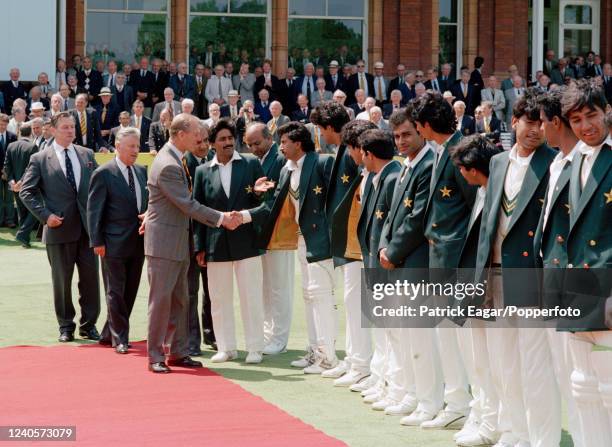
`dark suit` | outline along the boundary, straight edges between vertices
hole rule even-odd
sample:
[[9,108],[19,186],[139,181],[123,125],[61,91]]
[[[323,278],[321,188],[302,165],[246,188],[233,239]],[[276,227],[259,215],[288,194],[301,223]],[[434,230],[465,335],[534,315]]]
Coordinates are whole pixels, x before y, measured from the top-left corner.
[[168,73],[164,72],[158,72],[156,77],[156,74],[152,72],[153,78],[153,89],[152,96],[157,96],[157,102],[164,100],[163,92],[166,87],[168,87],[169,79]]
[[158,151],[165,145],[169,138],[169,130],[165,129],[160,121],[151,123],[149,130],[149,134],[148,143],[149,152],[154,150]]
[[88,93],[88,95],[95,97],[91,102],[98,102],[97,94],[98,95],[103,84],[102,75],[96,70],[92,69],[88,76],[84,70],[78,72],[76,76],[77,76],[78,86]]
[[455,97],[457,101],[463,101],[466,105],[465,114],[473,116],[475,108],[480,104],[480,90],[477,90],[473,85],[468,83],[467,96],[463,94],[462,83],[460,82],[451,87],[451,92]]
[[278,99],[283,106],[283,113],[290,117],[292,111],[298,107],[296,102],[298,97],[295,94],[295,79],[289,82],[289,86],[287,79],[279,80]]
[[208,80],[203,76],[200,84],[198,87],[197,77],[194,76],[194,90],[193,94],[194,106],[194,114],[200,118],[200,119],[204,119],[208,118],[208,102],[205,95],[205,91]]
[[[87,331],[94,328],[100,311],[98,264],[93,252],[89,245],[86,214],[88,189],[92,173],[97,167],[93,151],[80,146],[72,145],[79,161],[80,179],[76,193],[63,171],[53,145],[31,156],[29,165],[23,177],[20,198],[33,215],[44,225],[42,239],[45,244],[51,268],[55,309],[60,332],[75,332],[75,311],[72,301],[72,280],[75,264],[79,274],[79,303],[81,308],[80,331]],[[51,213],[64,218],[60,227],[50,228],[45,224]]]
[[270,104],[269,100],[264,108],[263,104],[259,101],[256,101],[254,109],[255,114],[259,116],[259,120],[264,123],[267,123],[272,117],[270,110],[269,109]]
[[[22,178],[28,165],[31,156],[39,150],[36,145],[32,142],[26,139],[12,142],[8,146],[4,160],[4,170],[7,184],[12,182],[19,182]],[[34,217],[27,209],[20,199],[18,193],[12,192],[16,202],[19,225],[19,229],[16,235],[17,240],[30,242],[30,234],[36,225],[36,221]]]
[[183,99],[188,98],[193,99],[195,92],[195,81],[192,76],[187,74],[183,76],[182,82],[179,78],[178,74],[170,77],[169,83],[169,87],[172,88],[175,94],[175,100],[180,101]]
[[402,104],[406,104],[411,100],[416,97],[415,87],[414,85],[410,86],[408,83],[404,83],[399,86],[399,90],[401,91],[402,95]]
[[[104,115],[103,111],[104,107],[103,104],[97,104],[95,107],[96,112],[99,119],[99,123],[100,131],[109,130],[119,125],[118,119],[120,111],[117,105],[111,102],[106,106],[106,114]],[[107,137],[102,137],[106,143],[110,143],[110,133]]]
[[13,84],[11,80],[4,83],[2,90],[4,95],[4,107],[6,111],[10,112],[13,104],[14,100],[19,98],[23,99],[27,99],[27,93],[22,83],[19,81],[16,88]]
[[[151,124],[151,120],[143,115],[141,116],[140,131],[140,152],[149,152],[149,147],[148,143]],[[135,127],[135,118],[133,114],[129,125]]]
[[16,135],[10,132],[6,131],[3,145],[0,145],[0,226],[5,225],[14,224],[17,217],[13,203],[13,193],[9,190],[8,182],[2,175],[5,163],[5,160],[9,144],[17,141]]
[[454,83],[455,79],[450,76],[445,79],[444,80],[444,76],[440,75],[438,77],[438,82],[440,86],[441,91],[443,92],[451,89],[451,88]]
[[132,87],[124,85],[122,91],[118,92],[116,85],[110,88],[113,95],[113,102],[119,107],[119,112],[126,111],[131,113],[132,107],[134,100],[134,93]]
[[466,114],[462,118],[460,130],[461,132],[464,136],[473,135],[475,132],[475,121],[473,117]]
[[603,86],[605,94],[606,97],[609,104],[612,104],[612,76],[608,77],[607,83],[604,75],[603,82]]
[[489,126],[489,132],[486,132],[485,128],[484,119],[476,122],[476,132],[480,134],[485,132],[485,136],[495,143],[497,143],[500,141],[501,131],[501,121],[493,114],[491,115]]
[[310,122],[309,118],[311,110],[310,107],[305,115],[301,108],[299,108],[292,112],[291,117],[293,121],[297,121],[305,124]]
[[[426,80],[424,84],[426,89],[429,90],[435,90],[433,81],[429,80]],[[445,92],[444,91],[440,82],[436,79],[438,88],[437,92],[438,91],[441,93]]]
[[155,86],[155,82],[154,75],[150,71],[146,71],[144,76],[141,75],[141,70],[132,70],[130,77],[130,83],[135,93],[135,97],[138,98],[138,92],[147,93],[147,97],[143,101],[145,107],[149,108],[153,106],[152,98],[151,98],[154,91]]
[[[225,104],[220,107],[220,116],[223,117],[231,117],[231,111],[230,106],[229,104]],[[240,100],[236,105],[236,115],[234,119],[238,118],[240,110],[242,106],[242,104]]]
[[275,76],[271,75],[272,88],[265,86],[265,79],[264,75],[260,75],[256,80],[254,85],[253,92],[254,97],[257,98],[260,90],[265,89],[269,91],[270,95],[269,101],[276,100],[280,98],[280,93],[282,80],[279,83],[279,79]]
[[[389,118],[396,109],[394,109],[394,107],[392,103],[388,103],[383,105],[383,118],[385,119],[389,119]],[[398,109],[401,108],[401,104],[399,108],[398,106]]]
[[101,339],[111,342],[113,346],[123,344],[127,346],[129,339],[129,320],[139,287],[144,259],[144,250],[143,237],[137,233],[141,223],[138,216],[146,211],[148,198],[146,186],[147,178],[146,168],[137,164],[132,167],[135,182],[139,185],[141,201],[140,208],[138,208],[136,194],[132,192],[116,161],[112,160],[99,167],[93,174],[89,188],[87,208],[87,220],[91,247],[105,246],[106,254],[102,259],[102,270],[108,310],[108,317],[101,334]]
[[[308,93],[307,78],[306,76],[301,76],[295,80],[293,84],[294,92],[294,96],[297,102],[297,98],[300,94],[304,94]],[[312,95],[316,89],[316,82],[317,78],[314,74],[310,78],[310,83],[311,87],[309,97],[307,94],[309,101],[310,105]]]
[[332,93],[339,89],[340,90],[344,91],[345,88],[344,79],[341,73],[339,72],[338,71],[336,82],[334,83],[332,78],[330,74],[326,74],[325,77],[326,84],[325,86],[325,90],[331,91]]
[[[355,100],[355,91],[360,88],[359,81],[359,74],[355,73],[350,76],[346,85],[347,91],[347,100],[349,103]],[[374,81],[374,77],[369,73],[364,73],[367,86],[366,96],[375,97]]]
[[400,78],[401,77],[397,76],[389,80],[387,92],[387,98],[390,98],[390,95],[393,90],[399,90],[401,85],[405,84],[405,80],[402,78],[400,83]]
[[107,147],[108,143],[103,139],[100,133],[100,121],[97,113],[85,110],[87,131],[86,138],[86,144],[83,144],[83,138],[81,132],[80,122],[79,117],[80,113],[74,108],[70,113],[72,114],[75,120],[75,138],[74,143],[80,146],[84,146],[97,152],[103,147]]

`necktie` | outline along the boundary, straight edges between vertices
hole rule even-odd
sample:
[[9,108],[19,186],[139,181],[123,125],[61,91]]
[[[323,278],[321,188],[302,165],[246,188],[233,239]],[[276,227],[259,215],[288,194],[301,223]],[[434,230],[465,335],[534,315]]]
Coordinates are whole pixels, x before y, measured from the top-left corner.
[[516,90],[517,96],[517,97],[521,95],[520,89],[518,89]]
[[69,157],[68,152],[68,148],[64,149],[65,153],[65,157],[66,175],[67,179],[75,193],[77,192],[77,187],[73,169],[72,163]]
[[485,131],[486,133],[490,133],[491,132],[489,118],[485,118]]
[[87,134],[87,125],[86,121],[85,114],[84,112],[80,112],[80,128],[82,137],[84,140],[84,138]]
[[382,82],[381,77],[378,77],[378,89],[377,100],[379,101],[383,101],[382,88]]
[[141,70],[141,77],[144,77],[145,75],[145,70]]
[[467,85],[463,83],[462,84],[463,96],[466,97],[467,97]]
[[136,116],[136,128],[140,129],[141,123],[140,124],[141,118],[138,116]]
[[433,82],[434,90],[436,91],[440,91],[437,81],[437,79],[434,79]]
[[269,126],[269,130],[271,134],[274,134],[276,130],[276,119],[275,117],[272,121],[271,125]]
[[2,134],[0,134],[0,149],[4,149],[4,135]]
[[237,114],[236,111],[236,106],[231,106],[231,118],[235,118]]
[[308,76],[307,79],[307,89],[306,93],[309,100],[310,100],[311,94],[310,76]]
[[132,193],[136,196],[136,192],[135,187],[134,177],[131,166],[127,166],[128,174],[128,181],[129,187]]
[[198,87],[198,93],[200,94],[202,91],[202,84],[201,79],[199,76],[197,81]]
[[363,79],[363,75],[361,74],[359,74],[359,87],[361,90],[365,90],[364,82]]
[[404,83],[404,79],[401,75],[399,78],[398,85],[403,85]]
[[68,110],[68,103],[67,99],[65,99],[64,104],[64,111]]
[[221,78],[218,78],[218,92],[219,98],[222,98],[223,94],[222,93],[222,83]]
[[185,174],[188,181],[188,186],[189,192],[192,192],[192,181],[188,168],[187,163],[185,158],[183,156],[182,161],[182,163]]
[[103,108],[102,114],[101,117],[102,124],[104,122],[107,114],[107,109],[105,105]]
[[170,118],[172,119],[174,115],[172,103],[167,103],[168,105],[167,109],[169,110]]
[[307,116],[307,108],[303,108],[302,111],[305,116]]

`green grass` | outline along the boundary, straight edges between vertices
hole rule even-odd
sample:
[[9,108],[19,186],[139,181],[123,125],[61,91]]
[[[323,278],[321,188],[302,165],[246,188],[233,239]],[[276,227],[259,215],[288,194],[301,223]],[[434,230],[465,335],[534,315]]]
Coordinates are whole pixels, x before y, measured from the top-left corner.
[[[296,274],[293,324],[287,353],[271,357],[265,356],[262,365],[247,365],[243,363],[245,353],[241,352],[241,361],[213,364],[209,360],[213,351],[205,351],[202,358],[205,366],[231,380],[253,393],[328,434],[356,447],[379,445],[387,447],[454,446],[452,439],[453,431],[429,431],[399,426],[399,417],[385,416],[362,403],[358,395],[347,390],[333,387],[332,380],[314,376],[307,376],[289,366],[289,362],[302,354],[306,343],[306,332],[298,269]],[[26,250],[14,242],[13,232],[0,228],[0,346],[29,345],[53,345],[57,343],[58,331],[53,307],[50,269],[43,244],[34,243],[32,249]],[[148,283],[144,274],[131,319],[131,340],[146,339],[146,326]],[[344,349],[344,332],[342,299],[339,293],[338,305],[340,328],[337,346]],[[236,298],[237,336],[240,344],[244,347],[239,306]],[[106,316],[105,305],[102,301],[102,312],[98,325],[100,331]],[[569,438],[565,432],[562,447],[572,446]],[[76,297],[76,273],[73,290]],[[147,373],[143,359],[143,374]]]

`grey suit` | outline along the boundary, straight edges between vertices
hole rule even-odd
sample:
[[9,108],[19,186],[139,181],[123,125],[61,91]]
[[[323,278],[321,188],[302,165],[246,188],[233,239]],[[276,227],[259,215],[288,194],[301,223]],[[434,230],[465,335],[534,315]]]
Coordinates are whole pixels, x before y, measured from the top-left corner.
[[[319,135],[319,141],[320,153],[325,154],[334,154],[335,152],[332,147],[332,146],[327,143],[324,138],[319,131],[318,137]],[[315,125],[311,123],[307,123],[306,126],[310,132],[312,140],[316,147],[316,143],[315,132],[316,132]]]
[[[51,268],[55,309],[61,332],[74,332],[75,328],[74,322],[75,310],[72,301],[71,285],[75,264],[79,274],[79,301],[81,308],[80,331],[87,331],[95,326],[100,310],[98,266],[93,250],[89,247],[86,214],[88,191],[91,176],[97,165],[92,150],[72,144],[76,152],[80,166],[80,182],[75,193],[61,167],[53,146],[49,146],[42,151],[32,155],[27,169],[22,179],[22,186],[19,196],[23,203],[38,220],[44,224],[42,240],[45,244]],[[45,224],[51,213],[63,217],[63,222],[59,227],[50,228]]]
[[333,95],[332,92],[325,90],[322,94],[317,90],[311,94],[311,107],[315,107],[321,103],[323,101],[328,101],[332,100]]
[[274,121],[274,118],[267,122],[267,126],[271,133],[272,133],[273,139],[276,144],[280,144],[280,136],[278,133],[278,128],[287,123],[290,122],[290,118],[287,116],[282,114],[277,118],[275,126],[273,125]]
[[190,190],[191,179],[186,175],[181,160],[168,143],[158,153],[151,166],[148,180],[149,198],[144,239],[144,245],[150,289],[148,315],[149,320],[148,333],[148,356],[151,363],[164,362],[164,344],[169,345],[170,359],[178,359],[187,356],[188,284],[187,276],[190,260],[190,250],[192,242],[190,226],[190,218],[197,220],[209,226],[216,226],[221,217],[221,213],[200,204],[192,198]]
[[233,88],[238,91],[242,102],[249,100],[254,101],[254,85],[256,81],[255,75],[252,73],[248,73],[245,78],[241,80],[239,75],[234,75],[232,79]]
[[[160,115],[163,110],[167,107],[167,103],[164,101],[156,104],[154,108],[151,120],[152,122],[156,122],[160,120]],[[173,111],[174,115],[181,113],[182,109],[181,103],[179,101],[173,100]]]
[[505,96],[501,89],[497,89],[486,88],[481,91],[481,97],[482,101],[490,101],[493,105],[493,109],[498,119],[503,122],[504,120],[504,115],[506,104]]
[[[517,89],[513,87],[504,91],[506,102],[506,111],[505,113],[506,125],[509,130],[511,127],[511,122],[513,113],[512,111],[515,103],[519,97],[516,93]],[[521,88],[521,90],[524,95],[524,88]]]

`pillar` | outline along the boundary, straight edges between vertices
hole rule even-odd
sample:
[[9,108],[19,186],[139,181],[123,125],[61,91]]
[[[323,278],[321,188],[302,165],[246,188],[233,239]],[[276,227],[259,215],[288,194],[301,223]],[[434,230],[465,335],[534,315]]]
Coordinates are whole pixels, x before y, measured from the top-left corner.
[[66,57],[70,66],[70,59],[73,54],[78,54],[83,55],[85,51],[85,24],[86,14],[84,0],[66,0],[66,21],[67,25],[66,30]]
[[188,53],[187,42],[187,30],[188,8],[188,0],[172,0],[171,5],[171,46],[170,44],[171,53],[166,59],[178,62],[186,62]]
[[532,59],[531,76],[532,80],[536,80],[536,73],[538,70],[542,70],[544,61],[543,60],[544,36],[544,0],[533,0],[532,19]]
[[373,66],[375,62],[383,60],[383,0],[370,0],[369,6],[368,53],[368,59],[369,71],[373,73]]
[[288,64],[288,0],[273,0],[272,3],[272,62],[273,72],[278,76],[284,78]]

